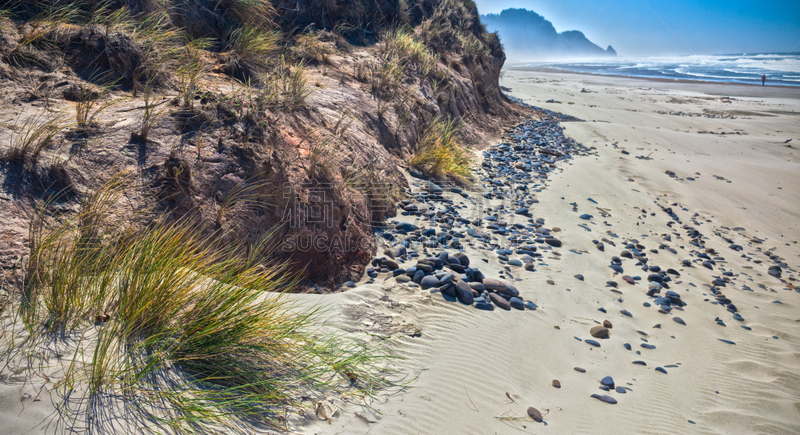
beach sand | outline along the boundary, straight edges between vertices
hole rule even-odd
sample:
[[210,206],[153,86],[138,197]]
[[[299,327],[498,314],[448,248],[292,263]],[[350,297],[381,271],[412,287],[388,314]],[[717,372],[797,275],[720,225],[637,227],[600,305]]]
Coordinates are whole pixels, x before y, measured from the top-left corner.
[[[292,433],[319,434],[571,434],[800,433],[800,294],[786,285],[795,285],[800,253],[800,90],[761,87],[653,81],[538,71],[506,70],[501,84],[527,103],[581,118],[587,122],[563,122],[567,136],[596,149],[597,155],[574,158],[552,175],[530,210],[534,218],[545,218],[547,228],[558,227],[563,247],[546,251],[534,273],[512,266],[513,283],[524,298],[539,305],[536,311],[482,311],[397,282],[383,274],[371,284],[366,277],[354,290],[325,296],[303,295],[298,298],[328,306],[329,323],[365,335],[403,359],[394,361],[392,366],[413,380],[407,388],[380,392],[371,409],[345,405],[338,397],[330,401],[341,410],[331,421],[292,417]],[[688,305],[668,316],[642,304],[650,301],[644,281],[630,286],[608,267],[612,256],[619,255],[631,237],[647,247],[650,263],[681,272],[670,286]],[[51,400],[20,399],[24,393],[35,395],[42,381],[0,388],[0,425],[5,433],[38,432],[45,416],[53,417]],[[681,260],[697,260],[683,225],[673,225],[661,207],[671,207],[683,222],[699,230],[720,258],[712,271],[701,266],[682,267]],[[714,299],[706,285],[725,271],[733,272],[732,282],[720,289],[736,305],[745,321],[738,321],[722,306],[709,303]],[[465,252],[487,277],[496,278],[505,267],[493,252],[475,246],[465,246]],[[589,329],[608,319],[614,326],[596,348],[581,340],[592,339]],[[783,258],[791,270],[784,270],[783,282],[766,272],[774,262],[767,254]],[[462,216],[481,217],[473,202],[452,194]],[[600,391],[600,380],[610,375],[626,394]],[[625,274],[647,277],[647,273],[624,260]],[[595,393],[612,395],[619,403],[612,405],[589,397]],[[542,413],[544,423],[533,422],[525,410],[533,406]],[[604,238],[617,242],[600,252],[591,241]],[[676,255],[658,246],[663,243],[676,250]],[[733,243],[743,246],[741,253],[728,247]],[[594,216],[588,221],[578,217],[585,212]],[[644,339],[656,349],[641,348]],[[617,289],[606,285],[611,279],[619,284]],[[686,325],[672,321],[678,315]],[[728,326],[714,323],[717,316]]]
[[[546,228],[559,227],[564,246],[544,255],[545,265],[533,272],[511,267],[519,293],[539,306],[537,311],[482,311],[383,279],[328,298],[355,329],[388,336],[387,344],[404,359],[395,364],[418,378],[406,391],[388,395],[374,404],[375,412],[356,410],[372,424],[346,410],[336,420],[296,429],[304,433],[454,434],[570,433],[705,434],[799,433],[800,424],[800,295],[785,284],[797,285],[796,273],[784,271],[784,283],[766,272],[774,262],[765,254],[778,255],[796,272],[800,258],[800,89],[766,88],[748,86],[654,81],[551,72],[506,70],[501,84],[527,103],[578,117],[587,122],[564,122],[566,134],[587,146],[596,147],[597,156],[575,158],[554,176],[531,209],[532,216],[546,219]],[[623,251],[622,241],[632,237],[657,253],[648,253],[651,265],[677,269],[681,274],[671,286],[688,305],[669,316],[645,307],[647,284],[628,285],[608,267],[611,257]],[[711,271],[699,265],[682,267],[681,260],[696,260],[682,225],[666,226],[671,219],[659,206],[671,207],[683,222],[697,228],[722,259]],[[738,321],[722,306],[716,305],[707,285],[724,271],[733,272],[733,281],[720,289],[737,306],[744,321]],[[503,267],[494,253],[467,246],[465,252],[487,277],[495,277]],[[605,319],[613,323],[609,336],[596,348],[574,338],[591,339],[589,329]],[[606,393],[598,389],[605,375],[629,390],[626,394]],[[618,242],[601,253],[591,241],[605,237]],[[535,422],[525,414],[530,405],[540,410],[546,424]],[[609,394],[619,402],[614,406],[589,397],[594,393]],[[625,259],[626,274],[648,276]],[[653,350],[640,348],[643,336],[644,331]],[[677,250],[677,255],[658,247],[662,242]],[[744,248],[734,252],[724,237]],[[589,223],[579,218],[584,212],[595,216]],[[605,285],[610,279],[619,283],[618,291]],[[674,315],[684,319],[685,326],[670,320]],[[672,234],[672,243],[662,240],[664,234]],[[555,378],[562,384],[559,390],[551,385]]]

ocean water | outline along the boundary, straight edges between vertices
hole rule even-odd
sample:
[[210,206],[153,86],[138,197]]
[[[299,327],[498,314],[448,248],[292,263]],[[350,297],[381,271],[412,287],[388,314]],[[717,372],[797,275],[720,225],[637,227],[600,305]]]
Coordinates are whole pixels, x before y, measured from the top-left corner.
[[567,61],[529,62],[515,64],[514,66],[546,67],[569,71],[609,75],[672,79],[761,84],[761,76],[766,73],[768,85],[800,86],[800,53],[791,53],[771,54],[700,55],[677,57],[659,57],[599,59]]

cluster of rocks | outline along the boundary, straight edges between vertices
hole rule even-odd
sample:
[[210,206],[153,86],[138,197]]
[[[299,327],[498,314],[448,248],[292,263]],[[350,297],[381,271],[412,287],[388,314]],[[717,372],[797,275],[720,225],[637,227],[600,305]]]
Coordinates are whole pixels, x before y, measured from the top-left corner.
[[737,116],[732,115],[727,113],[715,112],[693,112],[673,111],[671,110],[667,111],[659,110],[654,113],[660,114],[671,115],[675,116],[696,117],[700,117],[718,119],[737,119]]
[[[543,183],[559,162],[590,153],[589,149],[565,136],[559,121],[580,121],[576,118],[529,106],[540,113],[539,118],[526,121],[507,132],[506,141],[485,150],[483,164],[476,174],[483,187],[481,194],[485,200],[502,200],[501,204],[484,208],[470,207],[470,211],[479,215],[463,216],[464,207],[458,205],[450,198],[459,196],[471,201],[474,193],[455,186],[428,180],[415,170],[410,171],[413,188],[408,198],[398,204],[400,215],[415,218],[414,223],[396,221],[379,231],[379,235],[393,245],[383,253],[387,256],[375,260],[369,276],[377,277],[380,272],[389,273],[399,282],[438,292],[447,297],[485,309],[495,306],[505,309],[535,309],[533,302],[525,302],[514,287],[500,280],[484,277],[462,252],[451,253],[446,250],[463,250],[466,245],[495,253],[498,261],[506,267],[499,278],[515,279],[511,266],[535,273],[536,263],[542,261],[542,252],[563,246],[562,241],[553,235],[559,228],[545,228],[545,219],[533,217],[530,206],[538,202],[534,194],[545,187]],[[416,261],[413,267],[403,267],[397,262]],[[439,250],[431,256],[429,250]]]
[[474,305],[477,309],[493,310],[496,305],[499,309],[535,310],[538,306],[530,301],[524,301],[517,288],[499,279],[488,278],[477,268],[470,265],[470,259],[462,252],[454,252],[442,251],[432,256],[420,259],[412,266],[403,269],[395,258],[404,259],[409,258],[407,249],[401,244],[383,252],[388,257],[376,258],[373,262],[373,267],[367,272],[373,277],[377,277],[379,273],[389,273],[398,283],[406,283],[412,287],[419,287],[432,293],[440,293],[447,299],[469,305]]

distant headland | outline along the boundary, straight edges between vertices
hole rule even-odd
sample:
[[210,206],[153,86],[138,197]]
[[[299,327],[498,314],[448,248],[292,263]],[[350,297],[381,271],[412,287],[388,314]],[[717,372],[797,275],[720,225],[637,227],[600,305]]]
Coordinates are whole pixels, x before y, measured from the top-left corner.
[[489,31],[498,31],[508,57],[511,61],[541,60],[559,58],[572,58],[617,56],[616,51],[609,45],[605,50],[587,39],[582,32],[574,30],[558,32],[550,21],[533,11],[522,9],[507,9],[498,14],[490,14],[482,15],[481,19]]

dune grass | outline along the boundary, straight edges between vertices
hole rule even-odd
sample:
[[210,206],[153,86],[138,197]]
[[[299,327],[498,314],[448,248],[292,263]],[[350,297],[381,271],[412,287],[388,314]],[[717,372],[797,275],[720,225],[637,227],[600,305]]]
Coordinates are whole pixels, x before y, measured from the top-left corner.
[[0,159],[9,163],[21,165],[31,168],[35,166],[45,148],[52,144],[55,137],[63,131],[65,124],[63,115],[53,114],[44,112],[37,115],[27,117],[23,122],[20,116],[16,121],[9,136],[7,148],[0,155]]
[[[188,220],[158,220],[143,228],[123,227],[113,215],[129,176],[120,174],[83,201],[80,213],[74,217],[54,220],[42,211],[31,222],[31,254],[25,265],[25,284],[18,310],[30,337],[80,336],[75,355],[58,384],[64,401],[60,405],[62,423],[100,425],[107,410],[97,405],[111,396],[123,400],[128,419],[147,421],[145,429],[154,432],[205,432],[221,425],[236,432],[248,433],[253,426],[278,427],[281,406],[300,405],[332,393],[350,395],[356,401],[369,401],[378,388],[394,385],[386,376],[382,363],[388,357],[349,336],[317,330],[320,307],[302,307],[283,296],[294,287],[295,275],[288,273],[288,264],[268,259],[274,244],[271,232],[248,245]],[[80,391],[84,399],[74,401]]]
[[425,174],[438,179],[452,179],[456,181],[467,182],[473,178],[470,168],[471,159],[468,153],[458,141],[457,136],[460,125],[457,121],[449,118],[437,119],[430,123],[420,136],[418,140],[417,151],[410,163]]

